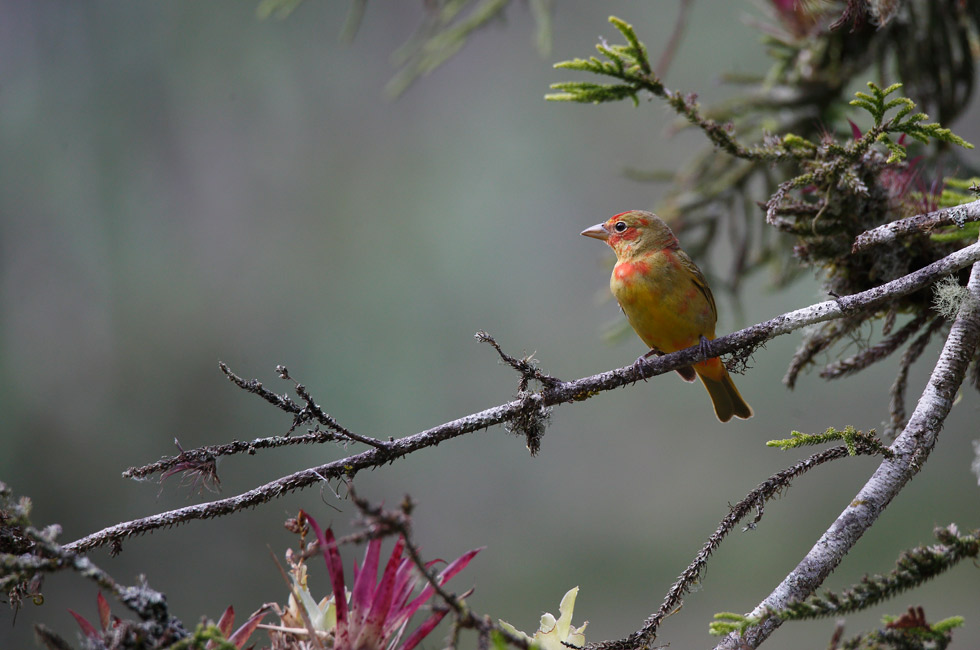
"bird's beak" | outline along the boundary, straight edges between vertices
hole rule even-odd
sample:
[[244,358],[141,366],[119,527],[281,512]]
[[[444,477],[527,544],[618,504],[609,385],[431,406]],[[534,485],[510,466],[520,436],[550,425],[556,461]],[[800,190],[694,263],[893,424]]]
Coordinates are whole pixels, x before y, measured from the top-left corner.
[[602,222],[593,226],[582,231],[580,234],[584,236],[607,241],[609,237],[609,233]]

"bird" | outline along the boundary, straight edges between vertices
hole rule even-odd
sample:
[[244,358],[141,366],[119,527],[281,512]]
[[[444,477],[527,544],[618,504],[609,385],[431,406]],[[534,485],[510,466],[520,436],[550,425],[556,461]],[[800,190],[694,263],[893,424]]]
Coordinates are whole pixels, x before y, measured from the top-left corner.
[[[650,351],[636,360],[642,364],[651,354],[665,354],[697,345],[705,346],[707,341],[714,339],[717,311],[712,293],[702,272],[691,258],[680,248],[678,240],[666,223],[653,213],[641,210],[631,210],[614,216],[581,232],[585,236],[606,241],[616,254],[617,260],[610,279],[610,288],[631,326]],[[742,397],[721,360],[715,356],[677,371],[687,382],[699,378],[709,394],[717,420],[727,423],[733,416],[744,420],[753,416],[753,410]]]

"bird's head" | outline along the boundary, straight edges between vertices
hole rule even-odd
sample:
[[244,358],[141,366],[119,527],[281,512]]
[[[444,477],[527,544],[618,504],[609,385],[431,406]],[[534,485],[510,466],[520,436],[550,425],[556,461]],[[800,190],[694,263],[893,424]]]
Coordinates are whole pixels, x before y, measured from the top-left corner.
[[582,235],[606,241],[616,253],[619,259],[626,259],[642,253],[678,247],[678,241],[667,224],[653,213],[639,210],[632,210],[615,215],[605,222],[582,231]]

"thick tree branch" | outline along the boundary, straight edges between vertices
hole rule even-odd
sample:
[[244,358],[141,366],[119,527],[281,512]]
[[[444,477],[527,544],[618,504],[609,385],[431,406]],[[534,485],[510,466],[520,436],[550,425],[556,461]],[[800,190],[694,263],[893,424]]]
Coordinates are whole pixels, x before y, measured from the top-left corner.
[[962,228],[965,223],[980,220],[980,200],[969,203],[955,206],[895,221],[882,225],[858,235],[852,247],[852,253],[860,252],[872,247],[897,240],[901,237],[916,234],[927,233],[935,228],[954,224]]
[[[968,295],[964,298],[936,366],[908,424],[890,448],[895,457],[884,460],[869,480],[794,570],[788,574],[779,586],[751,612],[752,617],[766,617],[769,612],[784,608],[790,602],[804,599],[814,593],[907,482],[917,473],[933,448],[980,339],[980,265],[974,265],[968,285]],[[770,616],[740,636],[734,632],[716,646],[716,650],[739,650],[758,647],[781,623],[781,618]]]
[[308,487],[322,481],[352,477],[361,470],[382,465],[399,457],[459,436],[523,417],[555,405],[588,399],[599,393],[688,366],[705,358],[736,352],[747,354],[769,339],[812,324],[838,318],[853,311],[871,309],[930,285],[938,279],[980,260],[980,243],[976,243],[901,278],[864,292],[820,303],[794,311],[714,340],[707,346],[700,345],[628,366],[548,387],[504,404],[448,422],[425,431],[385,443],[385,449],[375,448],[316,467],[299,471],[232,497],[186,507],[115,525],[65,545],[66,550],[81,552],[132,536],[198,519],[207,519],[228,514],[264,503],[287,493]]

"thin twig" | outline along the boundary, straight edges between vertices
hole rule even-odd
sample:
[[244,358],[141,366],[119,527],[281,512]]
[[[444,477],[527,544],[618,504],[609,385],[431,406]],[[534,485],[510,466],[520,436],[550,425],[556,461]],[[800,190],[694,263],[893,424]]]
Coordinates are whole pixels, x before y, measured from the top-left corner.
[[344,441],[344,437],[335,433],[317,429],[306,434],[260,438],[249,441],[234,441],[226,444],[205,446],[183,451],[176,456],[166,457],[153,463],[138,467],[130,467],[122,473],[123,478],[143,479],[161,472],[166,472],[184,463],[206,462],[216,457],[240,454],[254,455],[259,450],[301,444],[311,444]]
[[[344,427],[318,405],[303,385],[290,376],[287,367],[280,365],[275,369],[281,378],[292,381],[297,394],[307,405],[302,408],[286,395],[279,395],[267,389],[256,379],[246,380],[237,375],[223,362],[219,362],[219,368],[230,380],[242,389],[261,397],[281,410],[293,415],[293,422],[286,435],[274,436],[246,441],[235,441],[220,445],[211,445],[189,450],[181,450],[177,456],[166,457],[147,465],[129,468],[122,473],[123,478],[144,479],[158,473],[164,473],[164,479],[172,473],[207,464],[213,464],[217,457],[244,453],[252,455],[258,450],[301,444],[317,444],[325,442],[357,441],[384,451],[388,443],[370,437],[357,434]],[[333,431],[324,431],[317,427],[305,434],[291,435],[296,428],[313,421]]]
[[666,75],[678,48],[685,30],[687,20],[692,2],[692,0],[681,0],[676,21],[670,37],[661,54],[655,67],[655,72],[658,77],[662,79]]
[[[762,483],[734,506],[697,554],[691,563],[678,578],[667,593],[658,611],[647,619],[641,629],[622,640],[588,645],[589,650],[610,650],[647,647],[655,639],[660,623],[681,605],[683,598],[701,578],[711,554],[720,546],[723,539],[736,527],[739,522],[755,510],[757,514],[749,526],[753,527],[761,520],[764,504],[791,484],[792,480],[800,476],[810,469],[829,461],[847,457],[849,453],[847,446],[842,445],[814,454],[775,474]],[[878,450],[860,441],[857,447],[858,453],[870,455],[878,454]]]
[[909,347],[902,356],[899,366],[899,372],[890,390],[890,402],[889,407],[890,421],[883,433],[885,439],[893,440],[906,424],[905,401],[904,397],[910,369],[922,354],[932,337],[947,322],[941,317],[936,317],[929,326]]
[[864,349],[852,356],[827,365],[820,373],[820,377],[827,379],[835,379],[856,373],[874,363],[887,357],[900,347],[908,338],[922,327],[930,316],[929,312],[924,311],[896,332],[875,345]]
[[303,409],[285,395],[279,395],[265,388],[262,383],[257,380],[245,380],[234,373],[230,369],[224,362],[219,361],[219,367],[229,380],[244,390],[248,391],[261,397],[273,405],[288,413],[297,414]]
[[686,349],[648,360],[646,364],[635,364],[560,384],[523,397],[393,441],[386,450],[374,449],[285,476],[238,495],[206,503],[193,505],[114,525],[70,543],[64,547],[76,553],[155,530],[197,520],[221,516],[264,503],[288,493],[328,480],[352,477],[361,470],[382,465],[400,457],[447,440],[521,417],[530,406],[546,407],[589,399],[599,393],[688,366],[705,359],[740,351],[752,350],[768,340],[812,324],[838,318],[853,311],[883,304],[918,290],[955,271],[980,260],[980,242],[959,250],[919,270],[873,289],[796,310],[716,339],[705,345],[698,344]]
[[371,446],[383,451],[388,450],[388,444],[377,439],[357,434],[342,426],[333,417],[328,414],[316,403],[303,384],[299,383],[289,375],[288,369],[280,364],[276,369],[281,378],[293,381],[297,395],[306,403],[306,407],[297,414],[297,419],[304,421],[308,418],[314,419],[322,425],[338,433],[345,438]]
[[545,387],[556,387],[562,384],[561,380],[552,376],[542,373],[536,366],[537,361],[533,353],[520,359],[511,356],[505,353],[495,339],[488,333],[482,330],[475,333],[475,338],[479,341],[487,343],[492,346],[504,362],[522,375],[519,391],[525,391],[531,378],[538,381]]
[[792,358],[782,381],[789,388],[793,390],[800,373],[811,364],[816,356],[830,347],[839,340],[857,329],[865,320],[853,314],[849,314],[821,331],[810,332],[806,335]]

